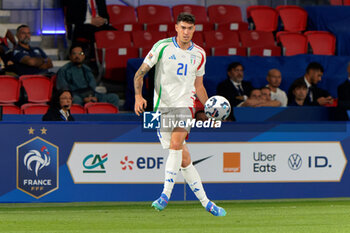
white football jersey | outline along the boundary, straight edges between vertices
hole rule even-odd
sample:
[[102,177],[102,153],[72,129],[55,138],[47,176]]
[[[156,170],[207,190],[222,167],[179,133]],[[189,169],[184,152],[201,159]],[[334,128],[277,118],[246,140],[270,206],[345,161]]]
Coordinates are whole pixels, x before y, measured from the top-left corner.
[[190,47],[186,50],[181,49],[176,40],[176,36],[158,41],[147,55],[144,61],[150,68],[156,65],[155,76],[154,105],[154,110],[165,107],[194,107],[195,93],[195,88],[194,83],[197,76],[203,76],[205,72],[204,68],[206,60],[206,54],[202,48],[192,42]]

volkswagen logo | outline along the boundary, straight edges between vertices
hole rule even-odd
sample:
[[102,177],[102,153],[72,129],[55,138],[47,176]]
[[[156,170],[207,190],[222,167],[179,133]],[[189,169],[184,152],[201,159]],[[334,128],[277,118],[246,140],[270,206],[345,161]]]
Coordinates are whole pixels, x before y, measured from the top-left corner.
[[301,167],[302,163],[302,159],[301,156],[295,153],[294,153],[289,156],[288,163],[289,167],[293,170],[297,170]]

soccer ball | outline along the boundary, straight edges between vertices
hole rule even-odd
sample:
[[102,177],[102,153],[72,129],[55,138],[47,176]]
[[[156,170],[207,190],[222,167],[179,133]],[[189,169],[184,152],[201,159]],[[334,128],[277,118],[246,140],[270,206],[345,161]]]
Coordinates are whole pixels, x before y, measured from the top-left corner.
[[211,118],[217,120],[224,120],[229,116],[231,109],[231,107],[228,100],[226,98],[216,95],[218,96],[213,96],[208,99],[205,104],[204,109],[205,113],[208,118]]

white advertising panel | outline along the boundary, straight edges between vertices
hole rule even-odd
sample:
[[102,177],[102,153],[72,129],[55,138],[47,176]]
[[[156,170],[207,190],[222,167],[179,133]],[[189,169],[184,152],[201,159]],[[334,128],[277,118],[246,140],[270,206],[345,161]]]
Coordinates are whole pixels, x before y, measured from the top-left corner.
[[[204,182],[322,182],[339,182],[343,174],[347,161],[340,143],[335,142],[233,142],[215,143],[202,142],[200,143],[187,143],[193,162]],[[74,143],[74,145],[67,163],[75,183],[163,183],[164,169],[168,151],[162,149],[159,143],[83,143]],[[183,182],[182,176],[177,178],[177,182]]]

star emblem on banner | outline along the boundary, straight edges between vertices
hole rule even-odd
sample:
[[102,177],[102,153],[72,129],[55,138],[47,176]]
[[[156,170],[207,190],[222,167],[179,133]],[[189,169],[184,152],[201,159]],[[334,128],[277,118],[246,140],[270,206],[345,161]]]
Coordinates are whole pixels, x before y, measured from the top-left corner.
[[47,134],[47,130],[44,126],[41,130],[40,128],[41,134]]
[[34,130],[31,126],[28,130],[29,134],[34,134],[35,128]]

